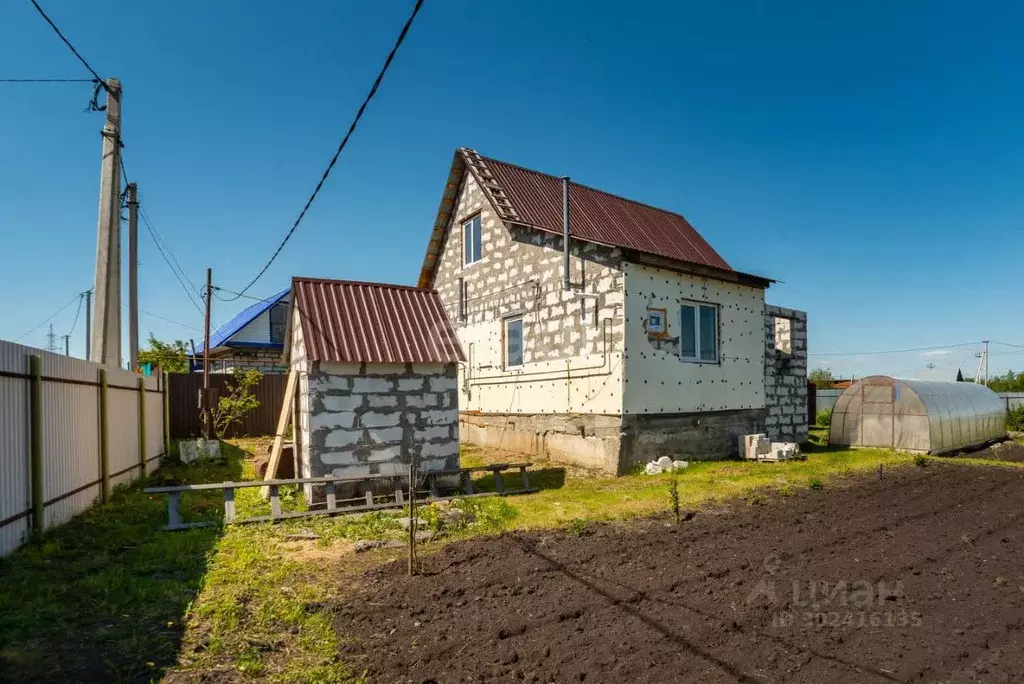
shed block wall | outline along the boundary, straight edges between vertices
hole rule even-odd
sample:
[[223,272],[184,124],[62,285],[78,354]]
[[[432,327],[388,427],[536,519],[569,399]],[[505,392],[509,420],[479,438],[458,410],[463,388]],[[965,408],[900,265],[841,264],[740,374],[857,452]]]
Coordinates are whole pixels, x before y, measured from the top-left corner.
[[628,472],[641,464],[666,456],[675,459],[700,461],[734,458],[738,453],[738,437],[761,432],[764,424],[764,409],[740,409],[735,410],[700,412],[702,413],[628,415],[623,417],[622,455],[619,472]]
[[[473,176],[468,173],[458,194],[433,283],[456,330],[467,360],[459,375],[461,410],[500,414],[539,413],[572,413],[621,414],[624,293],[620,249],[571,240],[571,291],[563,289],[562,236],[500,220]],[[512,316],[523,317],[524,362],[521,366],[506,367],[503,321]],[[482,260],[465,266],[462,223],[477,215],[481,218]]]
[[765,420],[765,433],[774,441],[805,443],[808,437],[807,339],[807,316],[806,312],[766,304],[764,311],[764,382],[767,413]]
[[455,364],[357,364],[310,362],[308,366],[308,438],[302,441],[308,446],[307,461],[310,476],[401,475],[406,473],[410,458],[415,457],[421,470],[458,468],[459,432]]

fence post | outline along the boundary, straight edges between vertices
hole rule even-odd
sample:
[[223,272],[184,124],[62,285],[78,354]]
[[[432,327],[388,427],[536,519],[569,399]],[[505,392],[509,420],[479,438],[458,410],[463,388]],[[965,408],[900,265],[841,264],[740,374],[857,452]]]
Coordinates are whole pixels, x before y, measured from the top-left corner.
[[107,410],[108,388],[107,373],[106,369],[100,368],[99,373],[100,383],[99,406],[99,413],[100,429],[99,434],[101,489],[101,501],[106,504],[109,500],[110,487],[109,474],[108,431]]
[[139,377],[137,381],[138,385],[138,425],[139,447],[140,477],[145,477],[147,469],[146,436],[146,413],[145,409],[146,397],[145,378]]
[[41,355],[31,355],[29,359],[30,373],[30,455],[32,519],[33,533],[39,535],[44,531],[45,523],[45,509],[44,470],[42,440],[42,413],[41,392],[42,380]]
[[161,372],[163,393],[162,397],[163,417],[164,457],[169,457],[170,453],[170,440],[169,417],[169,375],[165,372]]

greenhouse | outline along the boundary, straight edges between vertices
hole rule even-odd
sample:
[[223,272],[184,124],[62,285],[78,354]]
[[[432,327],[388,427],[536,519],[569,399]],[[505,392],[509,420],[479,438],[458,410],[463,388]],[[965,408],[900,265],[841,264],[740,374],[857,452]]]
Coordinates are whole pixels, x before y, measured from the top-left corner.
[[887,376],[871,376],[856,381],[838,397],[832,414],[829,438],[830,444],[858,447],[877,447],[928,453],[942,453],[982,445],[1006,436],[1004,406],[995,393],[985,386],[971,382],[949,382],[891,378]]

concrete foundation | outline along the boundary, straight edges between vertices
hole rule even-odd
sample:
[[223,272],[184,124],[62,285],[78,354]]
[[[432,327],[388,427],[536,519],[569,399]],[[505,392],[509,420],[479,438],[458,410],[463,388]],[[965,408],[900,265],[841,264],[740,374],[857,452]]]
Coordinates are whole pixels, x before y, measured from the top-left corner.
[[764,409],[749,409],[701,413],[637,415],[565,414],[521,414],[517,415],[464,413],[460,415],[460,433],[464,442],[522,453],[526,456],[537,456],[620,475],[630,472],[638,465],[664,456],[685,460],[711,460],[737,457],[738,436],[763,431]]

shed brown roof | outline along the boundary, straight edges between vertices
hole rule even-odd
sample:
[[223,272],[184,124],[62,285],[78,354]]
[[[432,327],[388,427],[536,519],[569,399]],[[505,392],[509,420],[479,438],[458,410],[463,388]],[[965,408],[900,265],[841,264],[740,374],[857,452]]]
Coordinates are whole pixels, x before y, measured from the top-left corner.
[[307,357],[311,361],[386,363],[453,363],[465,360],[454,330],[436,291],[399,285],[295,277],[292,282],[294,305],[299,312]]

